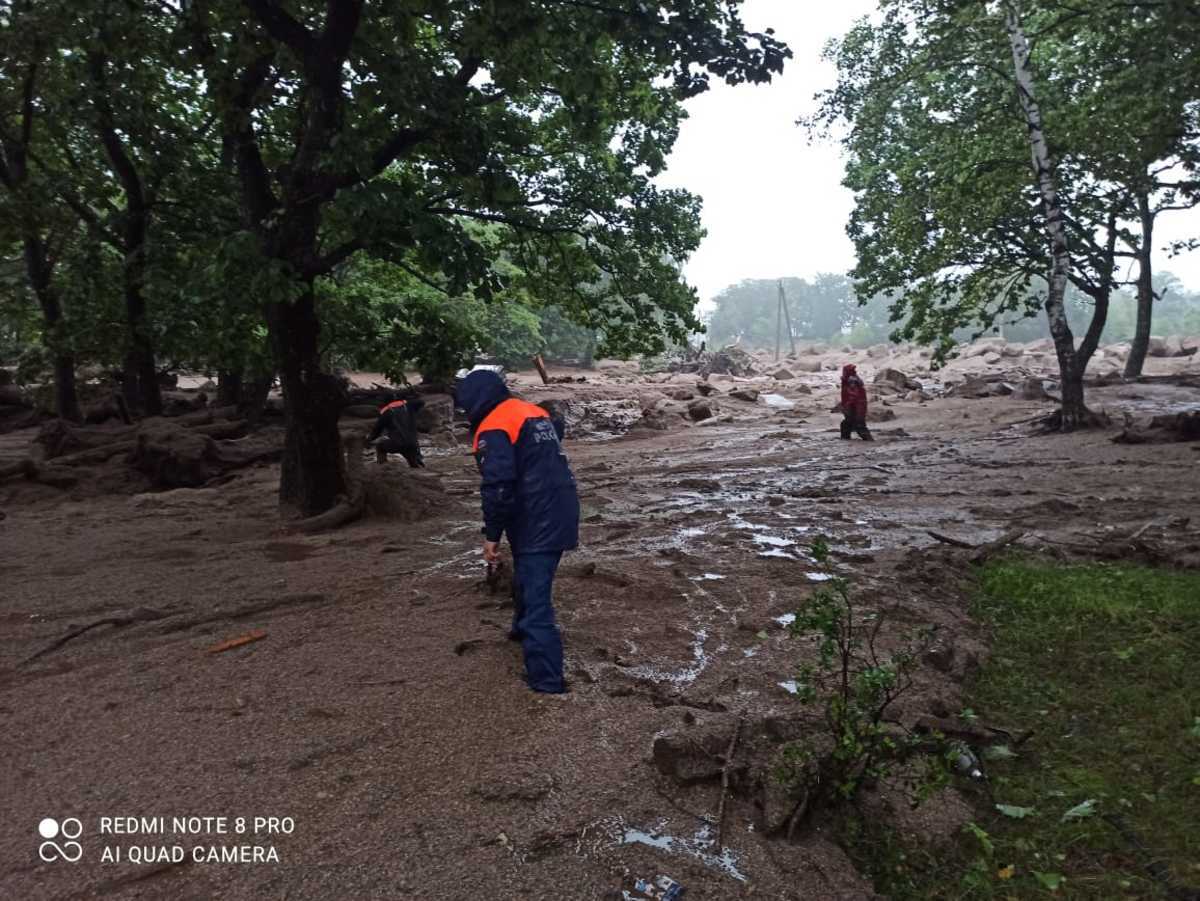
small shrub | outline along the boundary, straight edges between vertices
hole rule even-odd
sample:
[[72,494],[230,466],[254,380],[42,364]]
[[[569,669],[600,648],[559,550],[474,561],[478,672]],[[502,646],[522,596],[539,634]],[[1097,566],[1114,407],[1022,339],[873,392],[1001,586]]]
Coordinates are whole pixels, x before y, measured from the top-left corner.
[[883,778],[892,766],[915,748],[915,740],[887,718],[889,707],[913,685],[912,676],[922,648],[928,646],[931,634],[928,630],[909,637],[902,649],[881,656],[878,640],[883,619],[879,614],[859,612],[853,603],[849,581],[828,571],[829,547],[820,537],[811,546],[811,556],[830,576],[798,612],[790,628],[791,636],[814,643],[817,660],[801,665],[796,682],[799,700],[820,705],[830,737],[800,741],[787,748],[779,775],[791,787],[808,792],[807,809],[852,800],[864,784]]

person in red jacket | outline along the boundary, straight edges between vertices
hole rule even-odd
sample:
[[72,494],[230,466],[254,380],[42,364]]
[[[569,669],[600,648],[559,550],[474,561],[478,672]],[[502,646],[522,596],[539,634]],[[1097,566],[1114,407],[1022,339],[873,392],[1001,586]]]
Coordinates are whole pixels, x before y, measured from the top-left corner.
[[842,369],[841,388],[841,410],[844,416],[840,430],[842,439],[849,440],[853,431],[857,433],[864,441],[874,440],[866,424],[867,410],[867,394],[864,383],[858,375],[854,364],[845,364]]

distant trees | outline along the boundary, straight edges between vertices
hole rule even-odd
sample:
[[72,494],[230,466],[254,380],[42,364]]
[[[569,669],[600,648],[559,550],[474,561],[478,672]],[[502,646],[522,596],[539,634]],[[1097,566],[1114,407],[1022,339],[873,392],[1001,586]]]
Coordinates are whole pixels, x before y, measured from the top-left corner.
[[[796,277],[782,278],[791,318],[793,337],[804,340],[845,340],[859,345],[886,341],[895,326],[889,320],[888,306],[884,298],[875,298],[861,306],[851,279],[843,274],[820,273],[810,280]],[[714,308],[707,318],[707,339],[713,347],[739,340],[750,346],[773,347],[775,342],[779,279],[748,279],[724,289],[713,298]]]

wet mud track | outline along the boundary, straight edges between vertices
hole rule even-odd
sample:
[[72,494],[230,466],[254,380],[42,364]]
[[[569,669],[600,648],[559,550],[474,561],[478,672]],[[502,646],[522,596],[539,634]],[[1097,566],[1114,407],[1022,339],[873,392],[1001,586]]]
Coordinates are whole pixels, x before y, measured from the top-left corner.
[[[761,837],[761,812],[746,798],[731,799],[720,850],[714,841],[720,782],[680,787],[657,772],[650,753],[654,736],[717,716],[771,717],[796,710],[789,684],[805,649],[787,635],[786,620],[824,575],[807,554],[813,535],[824,535],[863,605],[886,612],[893,633],[936,624],[957,650],[953,668],[924,667],[903,714],[955,709],[961,672],[987,652],[952,585],[914,562],[935,543],[929,529],[981,544],[1015,526],[1051,542],[1198,512],[1197,455],[1186,446],[1113,446],[1106,434],[1028,438],[1022,425],[1039,407],[998,400],[946,402],[907,408],[870,443],[838,441],[832,416],[800,408],[780,414],[747,406],[736,423],[568,444],[585,508],[582,548],[565,559],[555,590],[573,691],[565,697],[536,697],[523,688],[519,647],[503,638],[511,609],[482,583],[473,464],[461,454],[430,455],[430,468],[447,492],[441,516],[406,526],[371,520],[328,535],[282,534],[273,507],[274,469],[257,469],[204,498],[134,509],[125,497],[12,510],[3,526],[1,703],[7,816],[0,830],[0,896],[27,898],[620,898],[631,876],[671,875],[695,898],[870,898],[870,887],[819,830],[796,845]],[[293,817],[289,836],[98,836],[99,816]],[[104,845],[272,845],[279,863],[102,863]],[[84,858],[75,865],[39,862],[37,822],[47,815],[82,819]],[[21,663],[80,625],[138,609],[156,614],[122,626],[99,626],[32,662]],[[206,649],[255,630],[267,638],[215,655]]]

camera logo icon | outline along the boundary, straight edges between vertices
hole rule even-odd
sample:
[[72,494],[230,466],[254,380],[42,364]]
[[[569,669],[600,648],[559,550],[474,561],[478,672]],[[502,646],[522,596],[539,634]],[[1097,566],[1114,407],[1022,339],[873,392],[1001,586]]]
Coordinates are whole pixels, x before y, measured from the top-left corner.
[[[52,862],[60,859],[70,863],[78,862],[82,858],[83,848],[77,840],[83,832],[81,820],[73,817],[69,817],[59,821],[53,818],[43,818],[38,825],[38,833],[44,840],[40,845],[38,851],[40,859],[45,862]],[[55,841],[55,839],[62,839],[61,843]]]

